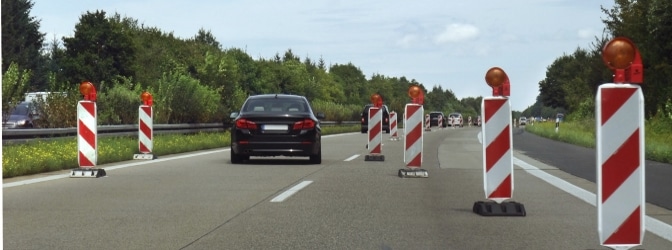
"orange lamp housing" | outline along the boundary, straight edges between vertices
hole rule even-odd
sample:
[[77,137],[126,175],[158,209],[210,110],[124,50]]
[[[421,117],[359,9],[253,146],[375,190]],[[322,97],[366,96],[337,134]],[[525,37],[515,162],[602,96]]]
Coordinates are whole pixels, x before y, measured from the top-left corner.
[[486,82],[493,90],[493,96],[510,96],[510,82],[508,76],[504,71],[504,70],[498,67],[491,67],[486,73],[485,78]]
[[613,70],[614,74],[614,83],[634,83],[639,84],[643,83],[643,67],[640,52],[631,40],[625,37],[616,37],[605,44],[602,50],[602,58],[606,66]]
[[422,90],[419,86],[415,85],[413,85],[409,87],[408,94],[411,99],[412,103],[417,104],[423,105],[424,101],[424,95]]
[[96,101],[96,91],[94,86],[91,82],[85,81],[86,82],[82,82],[79,87],[80,92],[83,96],[84,100],[95,101]]
[[149,92],[145,91],[143,91],[143,92],[140,96],[141,100],[142,100],[144,105],[152,106],[153,102],[153,97]]
[[382,107],[382,103],[383,103],[382,97],[378,94],[372,94],[370,98],[371,102],[374,106],[379,108]]

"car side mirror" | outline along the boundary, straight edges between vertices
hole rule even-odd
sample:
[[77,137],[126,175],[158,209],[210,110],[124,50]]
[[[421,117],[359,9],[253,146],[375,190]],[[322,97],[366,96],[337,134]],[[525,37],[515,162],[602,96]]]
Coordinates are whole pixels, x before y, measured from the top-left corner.
[[240,114],[238,112],[233,112],[230,114],[230,118],[232,119],[234,119]]
[[326,115],[322,112],[317,112],[316,114],[316,118],[321,119],[319,120],[324,119],[326,118]]

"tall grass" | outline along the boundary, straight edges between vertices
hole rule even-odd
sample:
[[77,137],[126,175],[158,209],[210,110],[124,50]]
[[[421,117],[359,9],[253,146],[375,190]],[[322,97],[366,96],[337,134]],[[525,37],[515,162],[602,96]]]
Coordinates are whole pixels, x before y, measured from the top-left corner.
[[[558,131],[556,134],[554,122],[537,122],[532,125],[528,125],[525,129],[530,132],[537,135],[548,138],[573,144],[591,148],[595,148],[596,138],[595,129],[596,125],[594,120],[585,120],[583,121],[576,121],[562,122],[559,127]],[[647,121],[645,125],[645,157],[649,160],[672,164],[672,124],[664,119],[658,118],[652,118]]]

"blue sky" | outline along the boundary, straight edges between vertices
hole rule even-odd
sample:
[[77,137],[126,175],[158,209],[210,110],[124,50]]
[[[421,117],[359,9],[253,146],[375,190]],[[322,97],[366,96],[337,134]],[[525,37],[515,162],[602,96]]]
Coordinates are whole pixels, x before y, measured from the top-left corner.
[[73,36],[75,24],[86,11],[102,10],[136,19],[146,26],[155,27],[183,38],[193,37],[199,29],[210,30],[224,48],[241,48],[254,58],[271,58],[277,53],[282,54],[289,48],[303,60],[307,57],[316,60],[322,57],[327,64],[353,64],[361,69],[368,78],[376,73],[391,77],[404,76],[424,84],[428,89],[437,86],[452,90],[458,98],[484,96],[491,96],[491,90],[484,80],[485,72],[492,67],[500,67],[506,71],[511,81],[511,102],[513,110],[521,111],[534,103],[538,94],[538,82],[545,77],[546,68],[559,56],[572,53],[579,47],[588,49],[595,36],[601,36],[604,26],[601,20],[605,17],[599,6],[610,9],[615,3],[605,0],[486,0],[452,1],[441,0],[389,1],[342,0],[314,1],[305,0],[285,1],[202,0],[198,1],[134,0],[93,1],[89,0],[33,0],[34,6],[30,14],[41,20],[41,32],[47,33],[46,41],[65,36]]

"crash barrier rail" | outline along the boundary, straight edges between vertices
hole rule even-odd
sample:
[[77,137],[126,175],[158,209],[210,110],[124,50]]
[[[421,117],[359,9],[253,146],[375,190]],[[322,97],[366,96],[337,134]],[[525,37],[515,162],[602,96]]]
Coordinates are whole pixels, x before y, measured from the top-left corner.
[[[19,141],[23,140],[41,138],[72,137],[77,136],[77,127],[69,128],[24,129],[2,129],[2,138],[3,144],[13,141]],[[187,133],[208,132],[223,131],[230,128],[232,124],[214,123],[200,123],[198,124],[153,124],[154,133],[159,134],[174,134]],[[97,127],[99,136],[137,136],[138,132],[138,124],[132,124],[130,125],[100,125]],[[360,121],[321,121],[320,124],[324,126],[347,125],[353,125],[360,124]]]

